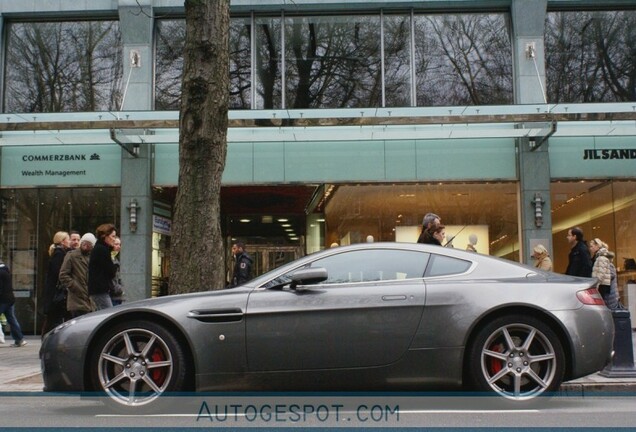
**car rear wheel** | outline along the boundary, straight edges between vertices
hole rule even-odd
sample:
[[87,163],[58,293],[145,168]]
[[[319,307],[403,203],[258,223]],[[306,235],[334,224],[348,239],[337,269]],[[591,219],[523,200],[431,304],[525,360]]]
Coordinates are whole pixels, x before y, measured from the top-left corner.
[[187,364],[184,352],[176,338],[162,326],[145,320],[117,324],[100,338],[91,361],[91,375],[94,388],[105,394],[107,403],[118,408],[134,408],[153,405],[160,396],[170,392],[177,392],[185,390],[188,372],[186,368]]
[[508,399],[520,401],[533,399],[540,395],[556,391],[562,382],[565,368],[565,356],[561,341],[550,327],[534,317],[526,316],[504,316],[490,322],[478,332],[469,352],[469,371],[475,388],[480,391],[494,392]]

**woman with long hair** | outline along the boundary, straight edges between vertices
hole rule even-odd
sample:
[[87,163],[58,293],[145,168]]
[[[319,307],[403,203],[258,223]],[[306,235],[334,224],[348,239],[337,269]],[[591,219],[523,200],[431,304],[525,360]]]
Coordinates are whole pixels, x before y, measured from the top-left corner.
[[54,302],[58,288],[59,274],[65,256],[70,246],[70,237],[67,231],[57,231],[53,237],[53,241],[48,250],[49,260],[43,296],[43,312],[45,316],[42,328],[42,336],[60,324],[63,323],[67,315],[66,302],[62,301]]
[[598,289],[602,297],[608,308],[613,309],[618,308],[618,301],[619,297],[616,280],[616,270],[612,262],[614,257],[614,253],[610,251],[608,245],[599,238],[595,238],[589,242],[589,248],[593,261],[592,277],[598,279]]
[[112,258],[111,254],[117,235],[114,224],[106,223],[97,227],[96,232],[97,241],[91,252],[88,269],[88,292],[91,299],[94,303],[97,310],[108,308],[113,306],[110,294],[113,279],[117,276],[117,267]]

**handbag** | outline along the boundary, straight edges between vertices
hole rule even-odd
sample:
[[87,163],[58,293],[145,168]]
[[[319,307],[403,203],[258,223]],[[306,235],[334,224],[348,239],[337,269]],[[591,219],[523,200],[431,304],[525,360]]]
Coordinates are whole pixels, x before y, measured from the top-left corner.
[[56,285],[56,289],[53,297],[52,304],[55,307],[62,307],[66,308],[67,294],[67,289],[59,280]]
[[119,297],[123,296],[124,293],[123,288],[121,284],[117,282],[112,282],[109,291],[110,296],[113,297]]

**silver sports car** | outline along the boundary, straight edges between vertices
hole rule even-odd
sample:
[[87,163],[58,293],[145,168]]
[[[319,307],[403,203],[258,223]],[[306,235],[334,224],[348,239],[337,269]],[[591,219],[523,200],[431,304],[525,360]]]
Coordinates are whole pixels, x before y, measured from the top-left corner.
[[498,394],[511,400],[528,400],[557,389],[562,382],[601,370],[611,358],[614,322],[592,280],[544,272],[494,257],[437,246],[400,243],[369,243],[328,249],[296,260],[234,289],[216,290],[133,302],[68,321],[46,335],[40,352],[46,392],[96,392],[106,395],[111,402],[134,407],[152,405],[159,396],[178,392],[236,390],[421,390],[463,388]]

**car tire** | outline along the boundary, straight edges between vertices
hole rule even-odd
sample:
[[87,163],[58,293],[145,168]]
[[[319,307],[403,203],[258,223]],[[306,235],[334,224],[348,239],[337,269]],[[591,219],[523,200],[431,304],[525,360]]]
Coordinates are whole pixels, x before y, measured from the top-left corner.
[[101,336],[94,348],[90,364],[91,382],[103,402],[118,411],[152,411],[161,406],[159,398],[171,394],[187,390],[188,374],[185,352],[176,338],[163,326],[145,320],[118,323]]
[[478,331],[469,351],[468,366],[469,378],[475,391],[494,393],[516,402],[536,400],[539,395],[548,396],[553,392],[557,391],[564,377],[565,365],[565,356],[562,344],[555,332],[546,324],[537,318],[530,316],[507,315],[498,318],[486,324]]

